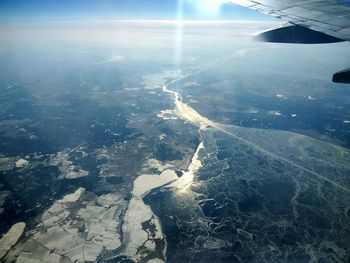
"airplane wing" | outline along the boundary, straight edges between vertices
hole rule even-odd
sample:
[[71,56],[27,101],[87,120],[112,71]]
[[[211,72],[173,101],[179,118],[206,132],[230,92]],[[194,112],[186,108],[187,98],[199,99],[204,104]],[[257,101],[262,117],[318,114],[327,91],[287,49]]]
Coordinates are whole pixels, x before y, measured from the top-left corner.
[[[259,40],[270,42],[315,44],[316,43],[329,43],[343,41],[350,41],[350,0],[227,0],[228,3],[236,4],[247,7],[254,10],[280,19],[290,24],[290,25],[263,32],[256,37]],[[333,75],[333,82],[346,83],[350,83],[350,68],[338,72]]]
[[280,19],[293,24],[303,26],[343,40],[350,41],[350,0],[229,0],[228,2],[234,3]]
[[350,41],[350,0],[229,0],[228,2],[244,6],[257,11],[280,19],[295,25],[297,25],[311,29],[343,40]]

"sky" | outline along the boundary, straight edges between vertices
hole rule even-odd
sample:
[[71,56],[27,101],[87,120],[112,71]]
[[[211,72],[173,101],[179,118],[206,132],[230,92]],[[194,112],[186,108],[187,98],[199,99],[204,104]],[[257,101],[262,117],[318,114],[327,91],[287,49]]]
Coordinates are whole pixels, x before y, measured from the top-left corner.
[[[184,19],[212,19],[216,20],[241,19],[245,19],[249,20],[256,19],[268,19],[268,17],[240,6],[229,4],[223,4],[224,0],[0,0],[0,21],[17,20],[54,20],[77,19],[177,19],[180,17]],[[179,15],[179,9],[183,10]]]

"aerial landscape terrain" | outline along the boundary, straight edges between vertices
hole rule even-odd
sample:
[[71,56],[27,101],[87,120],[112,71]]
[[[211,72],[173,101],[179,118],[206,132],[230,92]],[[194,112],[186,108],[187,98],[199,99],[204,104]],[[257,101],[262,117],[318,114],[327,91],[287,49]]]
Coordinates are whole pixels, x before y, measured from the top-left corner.
[[0,261],[21,263],[52,262],[269,262],[350,262],[350,85],[331,83],[331,73],[348,66],[349,43],[314,45],[273,44],[252,41],[253,34],[278,25],[276,21],[159,21],[86,21],[53,21],[49,23],[10,28],[0,27],[0,93]]

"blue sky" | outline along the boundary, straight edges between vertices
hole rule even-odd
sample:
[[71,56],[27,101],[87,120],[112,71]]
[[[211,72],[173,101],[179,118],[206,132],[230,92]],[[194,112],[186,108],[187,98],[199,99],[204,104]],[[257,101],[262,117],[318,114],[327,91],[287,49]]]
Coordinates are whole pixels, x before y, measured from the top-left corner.
[[221,5],[219,10],[217,4],[213,3],[216,0],[0,0],[0,16],[1,20],[32,20],[63,19],[176,19],[179,2],[183,1],[184,10],[183,15],[184,19],[263,19],[267,17],[242,7],[225,4]]

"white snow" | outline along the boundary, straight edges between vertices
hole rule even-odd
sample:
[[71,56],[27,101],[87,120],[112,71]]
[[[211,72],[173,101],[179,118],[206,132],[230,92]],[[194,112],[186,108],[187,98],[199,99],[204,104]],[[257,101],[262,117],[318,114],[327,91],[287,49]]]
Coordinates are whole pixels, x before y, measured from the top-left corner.
[[15,164],[17,168],[21,168],[25,167],[30,163],[26,160],[24,159],[20,159],[18,160],[17,160]]

